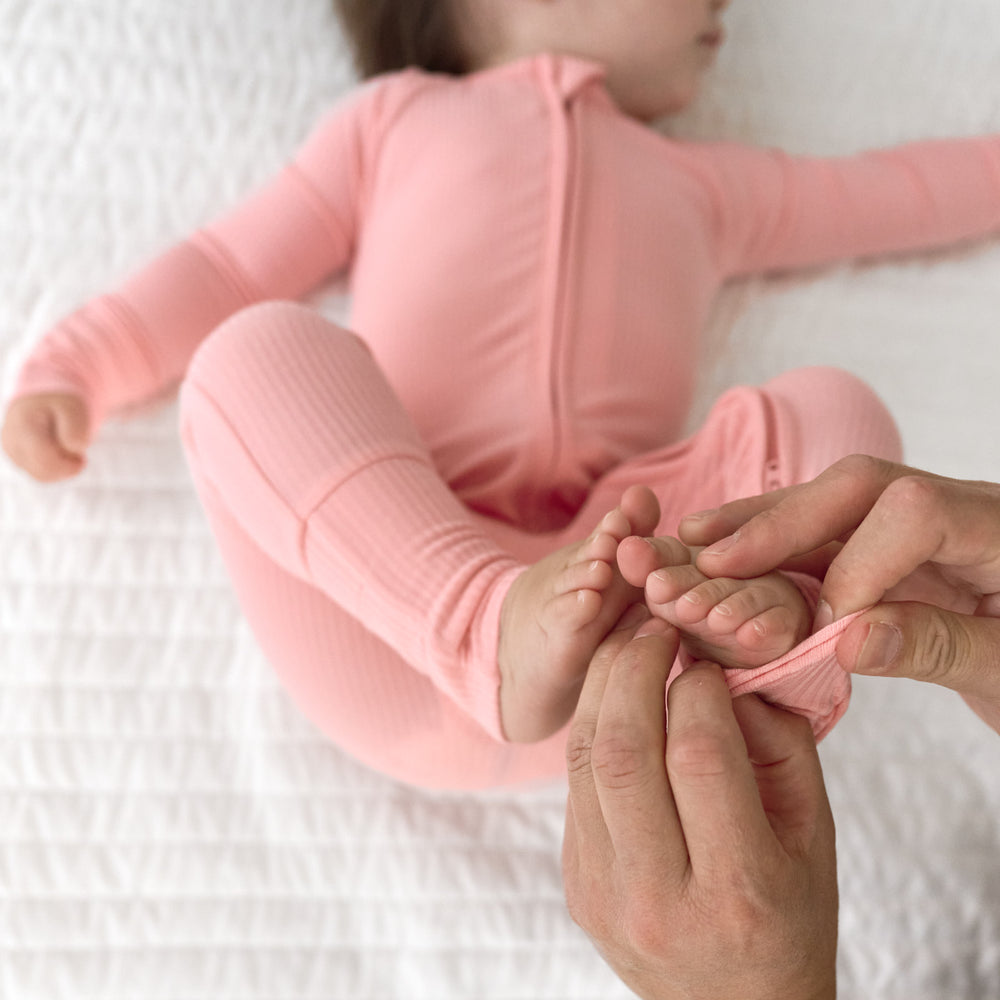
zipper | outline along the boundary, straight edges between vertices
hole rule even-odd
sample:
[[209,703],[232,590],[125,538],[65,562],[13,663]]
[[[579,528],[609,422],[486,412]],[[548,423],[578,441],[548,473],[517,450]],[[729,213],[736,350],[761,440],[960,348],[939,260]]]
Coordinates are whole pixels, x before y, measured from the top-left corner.
[[568,291],[568,263],[573,227],[572,207],[575,202],[577,180],[574,169],[575,138],[571,110],[555,76],[555,65],[549,61],[546,65],[545,92],[548,100],[552,126],[551,203],[546,254],[548,276],[543,295],[542,321],[544,382],[539,388],[546,405],[545,419],[548,432],[539,439],[539,465],[547,478],[553,477],[565,454],[568,425],[566,417],[566,367],[569,351],[570,324],[567,317]]
[[768,492],[779,489],[786,485],[782,471],[777,442],[778,434],[777,422],[772,402],[765,392],[758,390],[761,401],[764,421],[764,428],[766,445],[762,484],[763,491]]

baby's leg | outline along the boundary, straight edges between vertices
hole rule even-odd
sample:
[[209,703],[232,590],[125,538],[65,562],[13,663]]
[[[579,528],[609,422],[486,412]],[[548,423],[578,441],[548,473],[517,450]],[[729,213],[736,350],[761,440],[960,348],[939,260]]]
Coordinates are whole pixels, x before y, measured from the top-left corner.
[[603,529],[529,568],[525,566],[558,544],[532,549],[513,531],[506,545],[460,502],[440,476],[422,439],[374,360],[359,339],[299,305],[270,302],[247,310],[223,324],[194,357],[182,394],[183,437],[195,477],[247,536],[286,573],[317,588],[477,721],[495,738],[541,739],[560,726],[572,709],[573,691],[597,645],[630,601],[641,596],[611,571],[617,543],[629,534],[653,534],[659,510],[648,491],[619,492],[621,507],[606,517]]
[[499,651],[501,712],[506,736],[515,741],[535,741],[552,733],[568,720],[576,703],[586,670],[596,649],[629,605],[642,599],[642,588],[629,585],[618,571],[616,556],[620,543],[642,525],[653,531],[659,519],[659,506],[652,492],[642,486],[626,490],[619,506],[607,514],[589,537],[560,549],[530,566],[510,587],[501,610]]
[[531,746],[504,742],[490,735],[424,674],[420,673],[317,588],[280,568],[241,527],[211,486],[198,475],[195,482],[242,609],[260,647],[290,697],[326,738],[368,766],[403,782],[429,788],[478,789],[556,778],[564,773],[565,740],[558,735]]
[[624,579],[635,585],[644,584],[646,603],[652,613],[681,629],[687,650],[698,659],[708,659],[727,667],[747,668],[761,666],[782,656],[809,636],[812,610],[793,580],[779,572],[752,579],[707,578],[692,564],[693,552],[674,538],[649,539],[633,537],[625,540],[619,548],[618,560]]

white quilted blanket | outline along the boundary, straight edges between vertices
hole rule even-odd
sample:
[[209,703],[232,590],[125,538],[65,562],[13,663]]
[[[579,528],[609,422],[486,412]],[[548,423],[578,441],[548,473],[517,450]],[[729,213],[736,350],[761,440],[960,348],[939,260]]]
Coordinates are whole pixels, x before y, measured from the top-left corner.
[[[0,996],[7,1000],[516,1000],[610,1000],[628,995],[563,911],[558,862],[564,793],[559,785],[484,795],[424,795],[369,773],[323,741],[289,706],[241,622],[184,471],[170,404],[106,429],[85,476],[67,486],[39,489],[0,463]],[[1,0],[0,10],[0,343],[7,380],[26,347],[60,314],[220,209],[274,169],[352,80],[326,0]],[[822,749],[839,828],[842,895],[841,996],[847,1000],[939,1000],[1000,998],[1000,742],[950,693],[903,683],[858,683],[853,708]],[[761,379],[796,364],[833,362],[868,376],[899,415],[912,462],[954,475],[1000,480],[1000,241],[932,257],[739,285],[727,292],[715,317],[700,406],[729,382]],[[932,135],[1000,131],[1000,4],[995,0],[754,0],[729,10],[730,39],[707,97],[677,130],[831,153]]]

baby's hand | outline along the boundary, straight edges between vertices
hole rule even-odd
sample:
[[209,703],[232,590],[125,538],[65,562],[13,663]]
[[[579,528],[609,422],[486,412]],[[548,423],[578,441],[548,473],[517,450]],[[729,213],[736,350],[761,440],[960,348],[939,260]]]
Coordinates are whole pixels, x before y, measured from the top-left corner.
[[70,394],[53,393],[26,396],[13,401],[9,406],[2,430],[2,445],[11,460],[39,482],[53,482],[69,478],[81,472],[86,462],[85,454],[89,441],[89,416],[86,404],[80,397]]

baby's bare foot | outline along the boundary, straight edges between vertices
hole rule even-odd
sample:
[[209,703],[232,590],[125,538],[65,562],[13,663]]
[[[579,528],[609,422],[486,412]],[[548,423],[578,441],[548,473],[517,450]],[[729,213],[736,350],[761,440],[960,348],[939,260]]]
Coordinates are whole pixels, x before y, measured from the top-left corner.
[[754,667],[763,665],[783,655],[809,635],[812,615],[805,598],[789,578],[778,572],[747,580],[704,577],[691,562],[691,550],[675,539],[632,539],[622,542],[618,557],[623,576],[634,583],[645,569],[645,599],[651,612],[682,630],[685,647],[696,657],[711,660],[728,667]]
[[501,678],[500,700],[502,724],[508,740],[532,743],[557,731],[572,715],[589,662],[601,642],[631,604],[642,599],[642,589],[626,582],[617,570],[616,555],[621,540],[631,535],[652,533],[659,519],[659,505],[651,491],[644,487],[632,487],[624,493],[619,507],[607,513],[590,537],[561,549],[532,565],[514,581],[502,605],[498,654]]

